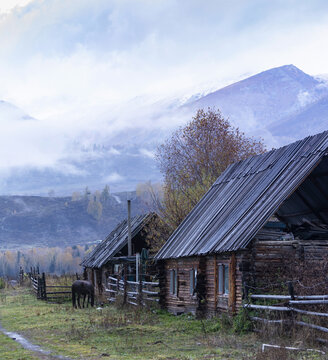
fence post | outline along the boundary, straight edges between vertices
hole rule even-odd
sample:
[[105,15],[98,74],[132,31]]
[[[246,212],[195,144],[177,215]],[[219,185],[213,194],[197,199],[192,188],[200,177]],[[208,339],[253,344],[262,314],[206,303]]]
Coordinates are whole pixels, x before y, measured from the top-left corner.
[[138,269],[138,277],[139,275],[138,284],[138,305],[141,306],[142,304],[143,297],[142,288],[143,290],[142,281],[142,270],[141,263],[139,260]]
[[115,297],[116,298],[115,301],[117,301],[117,299],[120,294],[120,290],[119,286],[120,276],[121,275],[117,274],[117,278],[116,283],[117,287],[116,285],[116,292],[117,290]]
[[37,277],[37,299],[41,299],[42,297],[41,298],[42,294],[41,296],[42,292],[42,287],[41,278],[39,277]]
[[288,291],[291,298],[291,300],[295,300],[294,290],[293,283],[292,281],[288,281]]
[[246,302],[249,303],[249,290],[247,285],[245,281],[243,283],[243,296],[244,300],[248,301]]
[[124,264],[124,277],[123,294],[123,305],[125,305],[127,301],[127,264]]
[[43,300],[47,300],[46,285],[46,281],[45,274],[43,271],[42,276],[42,298]]
[[19,277],[19,282],[21,287],[24,281],[24,271],[22,267],[23,266],[20,266]]

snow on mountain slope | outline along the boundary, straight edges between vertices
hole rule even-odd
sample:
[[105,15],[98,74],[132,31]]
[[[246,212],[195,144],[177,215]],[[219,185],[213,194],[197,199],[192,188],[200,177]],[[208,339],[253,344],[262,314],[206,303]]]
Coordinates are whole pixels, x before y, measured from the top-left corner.
[[24,112],[24,111],[17,107],[12,104],[2,100],[0,100],[0,123],[4,121],[10,122],[15,121],[19,121],[34,120],[33,118]]
[[[148,99],[140,98],[120,109],[108,109],[108,119],[102,123],[104,127],[82,134],[76,132],[73,139],[69,138],[70,143],[65,143],[61,154],[53,162],[56,166],[17,166],[0,173],[0,194],[47,194],[50,188],[58,195],[68,195],[77,190],[83,190],[87,185],[93,190],[103,188],[106,183],[115,191],[133,190],[138,183],[150,180],[155,182],[160,180],[160,174],[154,159],[154,154],[157,145],[170,135],[175,128],[184,124],[194,116],[197,109],[212,107],[220,109],[222,114],[248,135],[263,138],[268,148],[280,146],[312,134],[328,129],[328,88],[326,79],[310,76],[291,64],[265,71],[205,95],[199,93],[194,96],[182,97],[173,96],[169,99],[159,99],[153,102]],[[39,123],[25,121],[31,118],[21,110],[0,100],[0,123],[15,122],[30,130],[32,123],[37,130]],[[27,140],[36,143],[37,152],[44,153],[43,142],[48,143],[47,132],[33,132],[33,140],[28,135]],[[24,161],[30,155],[24,145]],[[113,119],[121,126],[111,129]],[[8,149],[4,146],[4,154],[8,154]],[[38,142],[37,136],[44,137]],[[58,146],[56,137],[54,144]]]
[[[317,120],[313,132],[321,128],[322,121],[318,118],[323,119],[327,110],[320,106],[320,100],[328,96],[328,88],[324,81],[306,74],[293,65],[286,65],[281,67],[271,69],[230,85],[212,93],[188,105],[190,110],[194,111],[198,108],[216,107],[221,110],[222,114],[230,119],[233,124],[239,127],[247,133],[266,138],[273,138],[274,145],[280,145],[286,141],[278,137],[284,135],[284,128],[278,125],[293,122],[294,126],[298,126],[304,130],[293,134],[294,138],[306,136],[311,128],[311,112],[317,112]],[[300,116],[305,110],[307,115]]]

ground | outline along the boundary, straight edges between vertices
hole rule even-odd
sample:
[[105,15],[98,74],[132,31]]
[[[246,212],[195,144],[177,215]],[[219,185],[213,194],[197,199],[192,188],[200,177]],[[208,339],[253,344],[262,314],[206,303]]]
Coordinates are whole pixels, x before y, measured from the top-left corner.
[[[46,350],[50,350],[53,356],[57,355],[66,356],[72,359],[83,359],[87,360],[104,359],[128,360],[133,359],[164,359],[168,360],[181,359],[207,359],[270,359],[259,355],[261,340],[253,333],[238,335],[225,328],[224,322],[217,319],[201,321],[187,315],[176,317],[160,310],[139,310],[134,308],[118,309],[112,305],[104,308],[73,309],[70,303],[62,304],[52,304],[37,300],[27,289],[18,289],[14,290],[0,290],[0,324],[8,331],[14,331],[24,336],[32,342],[39,345]],[[39,355],[24,349],[12,339],[0,334],[0,352],[2,360],[54,359],[52,356]],[[298,357],[304,359],[322,359],[318,354],[310,357]]]

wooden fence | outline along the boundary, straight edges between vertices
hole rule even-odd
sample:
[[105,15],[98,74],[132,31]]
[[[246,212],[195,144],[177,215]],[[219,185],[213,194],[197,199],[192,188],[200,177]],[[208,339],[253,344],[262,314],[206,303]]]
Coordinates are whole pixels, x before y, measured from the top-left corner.
[[46,285],[46,278],[45,273],[39,274],[38,268],[33,268],[30,273],[28,273],[31,283],[32,289],[38,299],[43,300],[49,301],[58,302],[71,299],[71,286],[55,285]]
[[141,275],[138,281],[133,281],[127,280],[128,276],[121,278],[120,277],[108,276],[106,285],[105,292],[108,296],[108,301],[113,302],[117,301],[118,297],[121,297],[123,304],[127,303],[136,306],[145,306],[155,302],[155,303],[159,301],[159,283],[152,281],[143,281]]
[[[254,314],[249,316],[252,321],[265,323],[266,324],[288,324],[292,326],[296,325],[297,326],[305,327],[320,331],[322,333],[328,334],[328,295],[307,295],[299,296],[295,295],[292,283],[288,283],[289,295],[252,294],[248,295],[246,290],[247,295],[245,304],[243,306],[246,310],[261,314],[261,316],[254,316]],[[262,302],[277,301],[278,303],[268,305]],[[320,305],[321,311],[313,311],[313,308]],[[279,313],[285,315],[277,318]],[[273,314],[275,314],[275,319],[271,318]],[[309,306],[311,310],[307,309]]]

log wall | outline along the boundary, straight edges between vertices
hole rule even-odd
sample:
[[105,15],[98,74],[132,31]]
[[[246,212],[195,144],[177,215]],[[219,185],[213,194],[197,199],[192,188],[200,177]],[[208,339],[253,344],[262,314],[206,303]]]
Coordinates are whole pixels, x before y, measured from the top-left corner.
[[[301,240],[279,241],[265,241],[254,240],[251,247],[252,252],[251,265],[252,270],[251,274],[253,282],[257,287],[266,286],[271,283],[275,284],[279,281],[285,282],[291,280],[295,282],[295,290],[301,295],[304,291],[304,286],[310,286],[319,283],[323,280],[328,270],[328,240]],[[328,288],[324,289],[322,286],[321,291],[328,291]],[[304,284],[303,288],[299,283]]]
[[[161,301],[162,306],[174,314],[189,313],[197,314],[196,313],[198,305],[197,298],[195,295],[190,294],[190,276],[189,271],[192,269],[199,269],[199,257],[192,257],[190,258],[170,259],[166,261],[163,271],[163,275],[165,279],[163,282],[165,291],[161,291],[162,300]],[[177,271],[177,294],[171,294],[170,287],[171,280],[170,277],[171,270]]]
[[[296,280],[295,289],[299,294],[303,294],[305,288],[298,285],[297,279],[305,285],[318,283],[325,277],[328,270],[328,240],[295,240],[277,241],[253,240],[247,249],[238,251],[238,252],[186,258],[170,259],[160,262],[161,274],[161,306],[174,314],[187,313],[201,313],[206,316],[212,316],[224,312],[232,314],[242,307],[244,283],[253,287],[266,288],[270,292],[270,283],[276,287],[276,283]],[[204,301],[200,302],[198,297],[190,294],[190,272],[193,268],[204,275],[205,288]],[[219,294],[218,289],[218,268],[220,264],[229,265],[229,295]],[[170,272],[173,268],[178,273],[178,290],[176,295],[170,293]],[[321,288],[322,292],[328,290]]]
[[[232,253],[205,256],[165,260],[160,263],[161,273],[161,305],[169,311],[175,314],[186,313],[190,313],[208,316],[213,316],[219,313],[224,312],[232,313],[237,310],[237,306],[241,306],[242,288],[242,272],[237,269],[239,257]],[[205,284],[204,289],[204,297],[190,294],[190,270],[197,269],[199,280],[202,273]],[[218,291],[218,269],[220,265],[225,265],[229,266],[229,294],[220,294]],[[177,271],[177,275],[178,285],[177,294],[171,294],[170,289],[170,284],[171,280],[170,275],[171,270]]]

